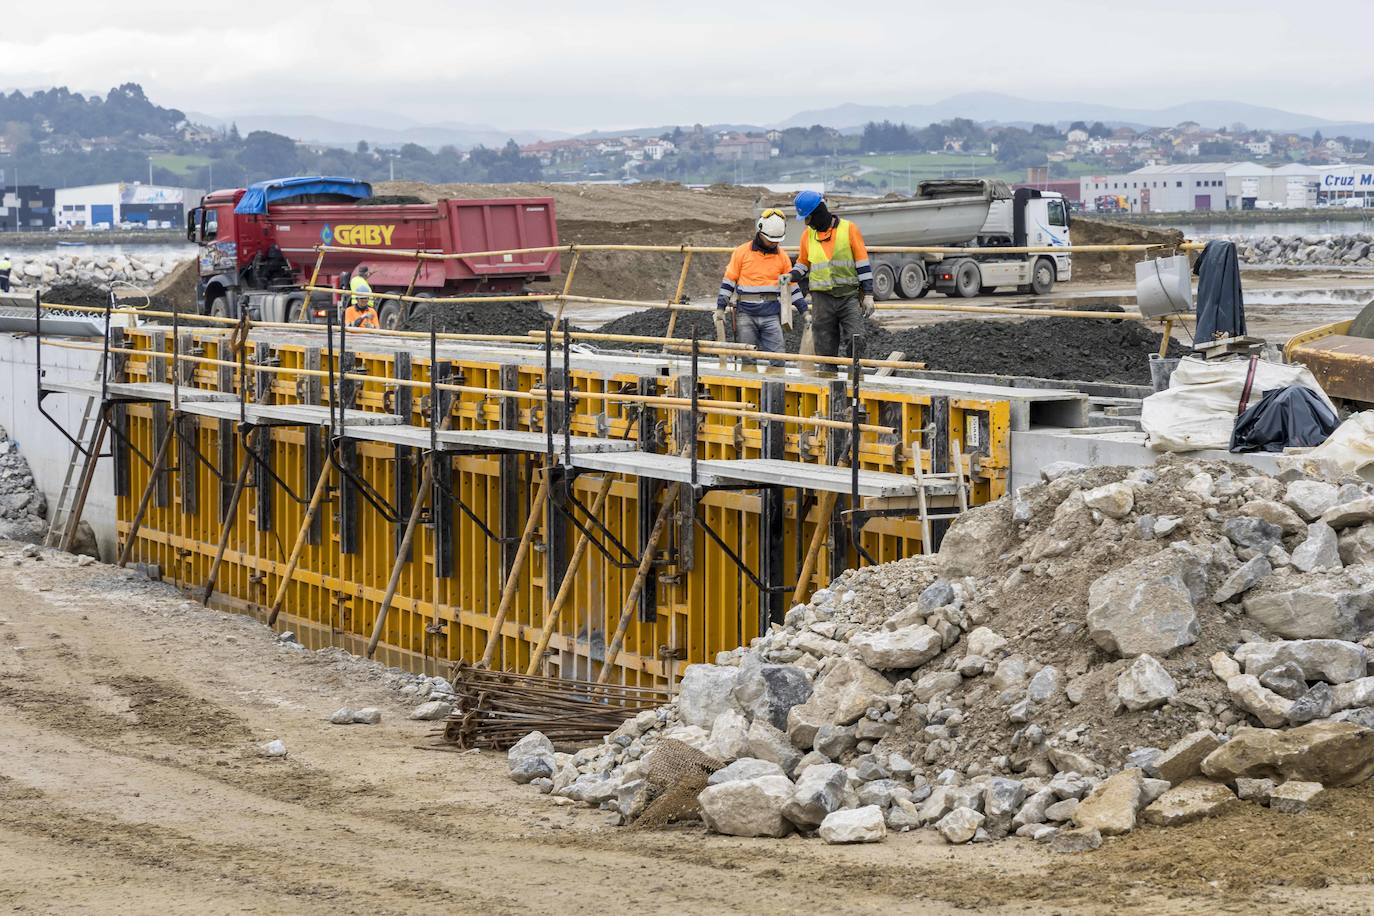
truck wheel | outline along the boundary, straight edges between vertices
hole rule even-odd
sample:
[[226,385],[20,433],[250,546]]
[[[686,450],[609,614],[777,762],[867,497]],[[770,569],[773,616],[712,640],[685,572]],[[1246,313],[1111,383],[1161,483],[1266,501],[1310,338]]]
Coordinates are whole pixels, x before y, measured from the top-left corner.
[[230,317],[228,313],[227,299],[222,294],[213,298],[209,304],[208,313],[211,317],[224,318]]
[[889,265],[881,264],[874,269],[874,296],[877,301],[890,300],[893,296],[896,285],[896,281],[893,271]]
[[905,298],[912,299],[923,297],[927,291],[928,278],[925,268],[919,261],[909,261],[902,265],[897,278],[897,288],[900,295]]
[[303,298],[292,299],[288,307],[287,314],[287,323],[309,323],[306,303]]
[[981,286],[981,271],[973,260],[965,260],[956,270],[954,281],[954,294],[960,298],[971,298],[976,296]]
[[402,323],[402,303],[394,299],[385,299],[381,304],[378,311],[378,317],[381,328],[385,330],[400,330]]
[[1053,288],[1055,276],[1054,268],[1048,259],[1041,258],[1036,263],[1032,277],[1031,290],[1035,295],[1047,295]]

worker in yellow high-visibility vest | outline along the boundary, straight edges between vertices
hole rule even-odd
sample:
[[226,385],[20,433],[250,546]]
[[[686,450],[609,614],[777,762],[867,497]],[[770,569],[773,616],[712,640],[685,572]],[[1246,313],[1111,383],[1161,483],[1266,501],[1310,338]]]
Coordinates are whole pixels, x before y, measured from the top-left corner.
[[857,226],[829,212],[821,194],[807,190],[796,195],[795,206],[798,217],[806,222],[796,262],[785,279],[795,282],[807,279],[811,296],[816,353],[827,356],[838,356],[842,343],[848,351],[851,339],[864,334],[864,320],[874,314],[873,273],[864,241]]
[[350,293],[348,305],[345,311],[344,322],[346,326],[352,328],[357,327],[379,329],[380,325],[377,312],[374,305],[371,286],[367,279],[369,268],[364,264],[354,272],[349,282]]

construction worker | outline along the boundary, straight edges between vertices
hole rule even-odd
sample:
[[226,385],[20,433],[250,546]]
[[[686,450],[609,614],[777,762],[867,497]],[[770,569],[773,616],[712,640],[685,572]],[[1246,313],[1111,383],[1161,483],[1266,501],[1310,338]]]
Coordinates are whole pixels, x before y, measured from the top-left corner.
[[[737,304],[737,340],[742,343],[751,344],[766,352],[782,352],[785,347],[781,322],[781,284],[778,279],[792,269],[792,261],[779,247],[786,230],[786,215],[778,209],[768,209],[763,212],[756,222],[756,232],[750,241],[740,245],[733,251],[718,292],[717,309],[723,311],[734,297]],[[799,287],[793,286],[791,296],[792,305],[803,315],[807,305]],[[780,360],[771,360],[773,366],[784,365]]]
[[862,236],[857,226],[830,213],[821,194],[810,190],[799,192],[794,201],[797,216],[806,223],[797,262],[786,277],[793,281],[808,280],[813,309],[812,324],[817,355],[838,356],[842,344],[848,350],[851,339],[864,333],[864,318],[870,317],[875,310],[872,270]]
[[0,255],[0,292],[10,292],[10,277],[12,269],[12,263],[7,255]]
[[344,322],[346,326],[352,328],[356,327],[376,329],[380,328],[378,314],[374,306],[372,290],[366,278],[370,272],[368,266],[362,265],[354,272],[349,283],[350,292],[349,303],[345,311]]

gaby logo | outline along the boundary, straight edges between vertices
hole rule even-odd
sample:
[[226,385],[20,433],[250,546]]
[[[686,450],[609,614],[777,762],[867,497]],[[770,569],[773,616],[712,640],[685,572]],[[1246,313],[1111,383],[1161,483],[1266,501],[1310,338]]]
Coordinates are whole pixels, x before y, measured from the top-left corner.
[[321,239],[325,245],[331,244],[365,247],[390,246],[395,230],[395,225],[357,224],[346,224],[332,227],[325,225],[321,231]]

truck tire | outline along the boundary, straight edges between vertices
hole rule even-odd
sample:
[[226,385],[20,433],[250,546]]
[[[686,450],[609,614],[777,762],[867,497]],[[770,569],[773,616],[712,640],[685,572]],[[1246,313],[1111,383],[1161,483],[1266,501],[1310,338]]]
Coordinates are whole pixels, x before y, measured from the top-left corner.
[[381,328],[385,330],[400,330],[403,323],[404,317],[402,303],[396,299],[383,299],[378,310],[378,319]]
[[921,298],[927,293],[928,276],[923,264],[918,261],[908,261],[902,265],[897,277],[897,291],[901,297],[911,299]]
[[307,311],[307,305],[304,297],[292,299],[288,307],[287,318],[287,323],[309,323],[309,318]]
[[981,272],[976,262],[966,259],[956,267],[954,273],[953,288],[948,291],[946,295],[953,298],[971,298],[977,295],[981,285]]
[[893,297],[896,286],[896,279],[892,268],[885,264],[879,264],[874,270],[874,277],[873,286],[875,299],[879,301],[889,300]]
[[1047,295],[1052,291],[1055,278],[1055,271],[1052,262],[1046,258],[1039,258],[1036,263],[1033,270],[1031,286],[1031,292],[1036,295]]
[[225,318],[229,318],[227,299],[224,295],[219,295],[212,298],[208,305],[207,314],[212,317]]

